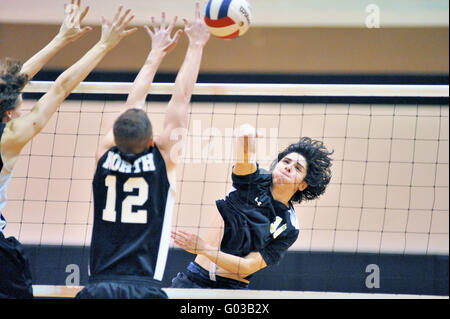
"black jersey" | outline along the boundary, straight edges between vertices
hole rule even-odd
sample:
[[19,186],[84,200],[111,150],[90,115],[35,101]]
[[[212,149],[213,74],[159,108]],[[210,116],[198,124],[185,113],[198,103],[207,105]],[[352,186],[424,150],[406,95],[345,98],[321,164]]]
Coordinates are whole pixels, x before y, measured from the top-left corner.
[[272,177],[271,173],[258,167],[254,173],[247,175],[238,175],[232,174],[233,188],[224,199],[216,201],[216,205],[224,221],[224,233],[221,245],[221,251],[239,256],[245,256],[252,252],[260,252],[267,265],[277,264],[289,247],[297,240],[299,233],[299,227],[293,206],[288,207],[273,198],[271,193]]
[[[20,242],[15,238],[11,236],[6,239],[3,232],[6,222],[2,215],[2,211],[7,203],[7,186],[12,176],[12,171],[5,167],[0,152],[0,299],[15,298],[13,299],[33,298],[32,280],[30,267],[28,259]],[[0,143],[2,138],[6,123],[0,123]]]
[[169,248],[171,223],[174,199],[171,193],[164,160],[156,146],[138,154],[129,155],[121,153],[117,147],[113,147],[102,156],[98,163],[93,183],[94,205],[94,222],[91,246],[90,265],[91,278],[127,276],[141,276],[161,281],[163,276]]

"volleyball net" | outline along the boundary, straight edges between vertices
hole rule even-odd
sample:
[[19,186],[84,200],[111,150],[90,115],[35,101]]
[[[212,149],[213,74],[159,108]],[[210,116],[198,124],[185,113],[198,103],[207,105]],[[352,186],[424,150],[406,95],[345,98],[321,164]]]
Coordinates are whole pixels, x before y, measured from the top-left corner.
[[[264,136],[257,143],[257,158],[261,167],[268,168],[280,150],[304,136],[322,140],[329,150],[334,150],[331,182],[325,194],[318,199],[295,207],[300,226],[300,236],[288,252],[366,254],[412,256],[445,256],[448,264],[449,240],[449,124],[448,85],[307,85],[285,84],[197,84],[193,94],[212,97],[208,102],[191,102],[188,133],[181,160],[177,169],[178,189],[172,227],[205,235],[213,217],[218,215],[214,200],[223,198],[231,187],[231,170],[233,162],[233,138],[238,127],[246,122],[252,125]],[[25,147],[18,161],[8,189],[8,205],[3,213],[8,222],[4,235],[14,236],[25,245],[41,247],[82,247],[88,250],[91,238],[93,214],[91,182],[95,168],[94,154],[100,137],[106,132],[122,108],[124,99],[109,99],[110,95],[127,95],[132,83],[111,83],[83,82],[73,91],[78,97],[65,101],[42,132]],[[145,109],[151,119],[155,136],[162,130],[167,101],[153,101],[149,98]],[[295,98],[305,96],[355,97],[356,102],[316,103],[295,102]],[[47,92],[52,82],[36,82],[28,84],[23,92],[39,94]],[[174,85],[170,83],[154,83],[149,95],[170,95]],[[290,282],[297,282],[300,291],[306,275],[300,268],[296,273],[285,274]],[[377,97],[409,98],[408,103],[382,104],[375,101]],[[67,275],[66,263],[58,263],[59,270],[50,262],[38,266]],[[447,103],[423,103],[424,98],[445,98]],[[24,111],[33,108],[35,98],[25,98]],[[214,96],[236,97],[236,101],[216,102]],[[241,101],[240,96],[258,96],[260,101]],[[373,98],[375,102],[358,102],[360,97]],[[183,271],[188,264],[178,264],[178,271]],[[439,280],[439,274],[423,274],[436,277],[433,281]],[[328,282],[339,280],[334,273]],[[282,97],[294,98],[287,102]],[[272,97],[268,103],[263,97]]]

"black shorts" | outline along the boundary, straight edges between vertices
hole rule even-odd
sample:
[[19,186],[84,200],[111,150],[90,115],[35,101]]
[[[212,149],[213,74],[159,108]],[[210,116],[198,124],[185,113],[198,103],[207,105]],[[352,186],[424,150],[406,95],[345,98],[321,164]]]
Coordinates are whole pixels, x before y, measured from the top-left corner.
[[209,278],[209,272],[196,263],[191,261],[185,273],[179,272],[176,277],[172,279],[171,288],[201,288],[224,289],[248,289],[248,284],[243,282],[232,279],[219,276],[216,275],[216,280],[214,281]]
[[24,253],[23,247],[17,239],[13,237],[5,238],[2,232],[0,230],[0,299],[29,299],[33,298],[32,279],[29,262]]
[[162,287],[161,282],[154,280],[145,278],[133,277],[110,277],[108,278],[99,278],[93,279],[91,278],[89,283],[76,295],[75,299],[168,299],[167,294],[160,288]]

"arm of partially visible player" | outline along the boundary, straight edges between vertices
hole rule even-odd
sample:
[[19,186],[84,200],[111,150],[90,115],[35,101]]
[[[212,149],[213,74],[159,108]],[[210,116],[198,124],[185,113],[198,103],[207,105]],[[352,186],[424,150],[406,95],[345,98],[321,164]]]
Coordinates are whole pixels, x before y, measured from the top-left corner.
[[[172,38],[171,34],[176,22],[177,18],[176,16],[169,26],[166,26],[165,18],[165,14],[163,11],[161,24],[159,27],[156,25],[154,17],[152,17],[152,24],[153,32],[148,26],[144,26],[152,42],[152,47],[144,63],[134,81],[126,102],[124,109],[118,114],[118,116],[130,108],[136,108],[141,109],[144,107],[147,95],[156,73],[165,56],[174,49],[182,32],[181,30],[177,31]],[[115,144],[113,130],[112,126],[100,140],[96,153],[96,160],[98,161],[103,154]]]
[[80,9],[80,0],[77,1],[77,4],[74,4],[74,0],[71,0],[71,4],[65,6],[65,18],[57,35],[42,49],[25,62],[20,72],[28,75],[28,79],[31,80],[53,56],[69,43],[78,39],[87,32],[93,30],[89,26],[81,28],[80,25],[89,10],[87,6],[82,13]]
[[24,116],[15,119],[7,123],[4,134],[4,140],[2,141],[3,153],[7,147],[10,156],[18,155],[23,146],[42,130],[48,121],[64,100],[79,83],[88,75],[107,53],[119,43],[121,39],[130,34],[134,33],[137,29],[124,30],[133,18],[133,16],[126,18],[130,11],[129,9],[121,16],[122,7],[120,7],[112,23],[102,18],[102,32],[101,39],[78,61],[59,76],[50,89],[45,95],[41,97],[29,113]]
[[189,39],[188,47],[185,58],[176,78],[174,91],[168,105],[163,126],[163,131],[155,140],[165,160],[167,169],[170,170],[175,166],[176,159],[180,154],[171,154],[173,146],[182,140],[182,134],[174,136],[173,132],[177,129],[186,130],[188,125],[188,114],[190,101],[199,71],[204,47],[209,40],[210,34],[200,14],[200,5],[197,1],[194,21],[191,24],[184,18],[185,27],[184,31]]
[[253,252],[244,257],[241,257],[225,253],[221,251],[216,247],[211,246],[198,235],[180,230],[172,233],[171,237],[179,247],[193,254],[202,255],[206,257],[215,264],[233,274],[235,274],[242,278],[244,278],[266,267],[267,265],[261,254],[258,252]]
[[235,149],[235,162],[233,166],[233,173],[236,175],[247,175],[251,174],[255,172],[257,168],[256,161],[256,138],[260,137],[254,127],[249,124],[244,124],[240,126],[239,131],[236,138]]

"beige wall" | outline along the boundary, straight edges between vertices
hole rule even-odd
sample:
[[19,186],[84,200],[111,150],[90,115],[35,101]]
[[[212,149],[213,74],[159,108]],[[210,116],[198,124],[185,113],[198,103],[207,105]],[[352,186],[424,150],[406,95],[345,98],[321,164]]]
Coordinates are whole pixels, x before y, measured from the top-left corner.
[[[253,27],[242,38],[229,41],[212,38],[205,51],[201,72],[231,72],[322,73],[449,73],[449,34],[448,27],[412,28],[382,28],[378,29],[356,28],[275,28]],[[45,25],[0,24],[0,57],[10,56],[25,60],[45,45],[58,30],[58,26]],[[102,61],[96,70],[125,71],[134,71],[139,69],[147,54],[150,44],[148,37],[142,28],[138,33],[126,39]],[[65,68],[77,60],[99,38],[99,26],[93,31],[82,39],[66,48],[46,66],[51,69]],[[181,64],[187,42],[184,36],[176,49],[167,57],[160,70],[164,72],[175,72]]]

